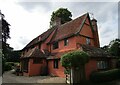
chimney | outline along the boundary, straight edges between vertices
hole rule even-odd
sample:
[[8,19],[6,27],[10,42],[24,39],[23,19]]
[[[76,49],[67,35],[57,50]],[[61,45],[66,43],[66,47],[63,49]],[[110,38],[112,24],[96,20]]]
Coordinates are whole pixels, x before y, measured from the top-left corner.
[[91,20],[94,31],[94,43],[96,47],[100,47],[99,39],[98,28],[97,24],[97,20],[93,18],[92,20]]
[[52,22],[52,26],[60,26],[61,24],[61,19],[62,18],[56,17],[54,21]]

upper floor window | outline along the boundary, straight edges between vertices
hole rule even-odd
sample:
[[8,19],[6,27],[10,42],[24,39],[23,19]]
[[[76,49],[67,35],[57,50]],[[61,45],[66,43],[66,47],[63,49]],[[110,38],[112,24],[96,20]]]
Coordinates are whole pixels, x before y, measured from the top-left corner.
[[90,45],[90,38],[86,38],[86,44]]
[[53,45],[53,49],[57,49],[59,46],[58,47],[58,42],[54,42]]
[[64,46],[67,46],[68,44],[68,39],[64,39]]

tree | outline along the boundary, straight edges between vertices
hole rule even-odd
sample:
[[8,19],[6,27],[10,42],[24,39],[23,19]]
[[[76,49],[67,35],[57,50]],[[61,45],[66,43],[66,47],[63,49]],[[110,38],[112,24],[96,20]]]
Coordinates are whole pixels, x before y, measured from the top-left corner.
[[59,9],[53,12],[52,13],[51,17],[50,26],[52,26],[53,22],[54,21],[56,17],[61,18],[61,24],[63,24],[73,19],[71,19],[72,16],[71,12],[66,8],[59,8]]
[[72,69],[73,73],[72,71],[73,77],[73,83],[79,83],[83,81],[85,81],[86,78],[84,77],[86,77],[85,72],[85,64],[89,61],[89,57],[87,53],[86,52],[77,50],[77,51],[70,52],[66,54],[64,54],[61,58],[61,63],[63,67],[65,67],[66,70]]
[[114,39],[116,40],[112,40],[109,45],[109,51],[112,55],[117,56],[120,58],[120,39]]
[[7,46],[6,41],[9,37],[10,39],[10,33],[9,35],[10,31],[10,27],[9,29],[10,24],[3,18],[5,18],[4,14],[1,13],[1,10],[0,13],[1,17],[0,21],[2,25],[0,28],[0,30],[2,33],[2,55],[3,53],[2,58],[2,74],[4,71],[4,67],[5,59],[7,51],[7,47],[6,44]]

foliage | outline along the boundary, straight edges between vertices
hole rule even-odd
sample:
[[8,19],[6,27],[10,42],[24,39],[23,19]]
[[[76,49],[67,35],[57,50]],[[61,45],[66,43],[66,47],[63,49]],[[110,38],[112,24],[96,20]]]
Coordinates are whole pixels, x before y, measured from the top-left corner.
[[61,24],[63,24],[73,19],[71,19],[72,15],[71,12],[66,8],[59,8],[59,9],[53,12],[52,12],[50,24],[51,26],[56,17],[61,18]]
[[10,49],[7,53],[6,57],[6,61],[9,62],[19,62],[20,58],[20,53],[22,52],[16,51],[10,51]]
[[109,51],[112,55],[117,56],[119,56],[120,58],[120,39],[116,39],[110,42],[110,47]]
[[101,83],[99,82],[103,83],[101,82],[106,82],[118,79],[120,79],[120,69],[113,69],[111,70],[105,71],[95,72],[91,73],[90,78],[91,81],[97,83]]
[[116,56],[120,58],[120,39],[114,39],[116,40],[112,40],[109,44],[110,45],[106,45],[103,47],[101,48],[104,50],[107,52],[108,52],[114,56]]
[[63,67],[67,68],[76,67],[80,67],[80,65],[82,65],[86,64],[89,60],[88,54],[86,52],[82,51],[72,51],[74,52],[70,52],[66,54],[64,54],[61,58],[61,62]]
[[[2,64],[2,72],[3,74],[5,69],[6,69],[5,65],[6,67],[5,63],[5,59],[6,53],[7,49],[6,51],[7,47],[5,46],[7,46],[6,41],[9,37],[10,39],[10,28],[9,27],[10,25],[5,19],[4,13],[3,15],[0,10],[1,19],[0,22],[2,22],[2,34],[1,32],[2,36],[2,55],[3,53],[2,57],[2,61],[3,59]],[[1,30],[1,29],[0,28],[0,30]]]
[[4,71],[8,71],[12,69],[12,67],[11,63],[7,63],[6,61]]

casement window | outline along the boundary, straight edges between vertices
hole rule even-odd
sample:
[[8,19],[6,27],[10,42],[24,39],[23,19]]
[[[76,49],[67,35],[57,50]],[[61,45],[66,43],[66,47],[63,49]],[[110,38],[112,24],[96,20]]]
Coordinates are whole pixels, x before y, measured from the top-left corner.
[[106,61],[98,61],[97,64],[97,68],[100,69],[104,69],[108,68],[108,62]]
[[53,45],[53,49],[57,49],[59,47],[58,42],[54,42]]
[[89,45],[90,45],[90,38],[86,38],[86,44]]
[[68,44],[68,39],[64,39],[64,46],[67,46]]
[[54,60],[54,64],[53,62],[54,68],[58,69],[58,60],[56,60],[58,59]]

